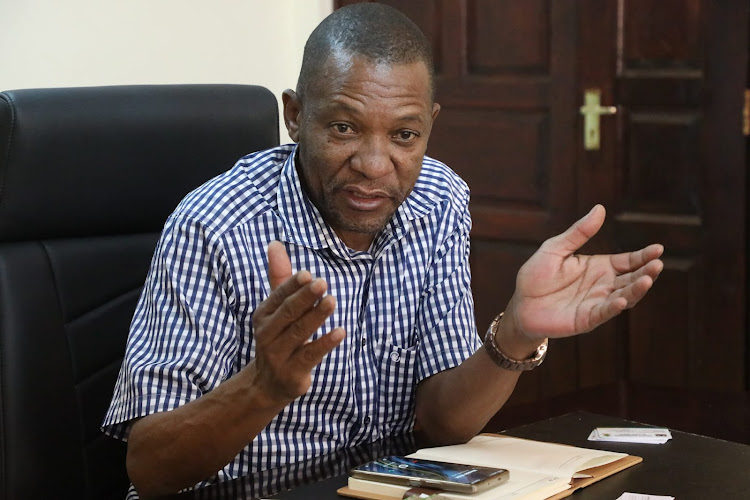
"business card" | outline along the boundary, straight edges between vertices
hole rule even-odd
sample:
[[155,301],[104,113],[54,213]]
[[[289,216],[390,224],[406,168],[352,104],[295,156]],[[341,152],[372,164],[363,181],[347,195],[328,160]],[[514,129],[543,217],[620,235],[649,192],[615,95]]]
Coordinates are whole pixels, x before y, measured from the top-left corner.
[[665,443],[672,438],[670,430],[666,428],[644,427],[601,427],[593,430],[587,440],[594,441],[625,442],[651,444],[661,444]]
[[616,500],[675,500],[675,497],[658,495],[642,494],[625,492]]

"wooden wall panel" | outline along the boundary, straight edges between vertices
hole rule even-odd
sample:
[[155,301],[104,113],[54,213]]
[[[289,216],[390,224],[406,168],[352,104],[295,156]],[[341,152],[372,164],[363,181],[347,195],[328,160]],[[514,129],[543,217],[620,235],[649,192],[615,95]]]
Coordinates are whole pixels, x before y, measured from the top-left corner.
[[576,351],[578,371],[577,378],[577,387],[586,388],[616,383],[626,377],[626,347],[622,335],[618,334],[618,325],[616,321],[611,321],[586,334],[576,337]]
[[[478,211],[507,203],[528,208],[542,208],[548,205],[547,192],[549,173],[549,114],[530,112],[526,113],[476,109],[466,110],[447,107],[440,115],[441,124],[433,132],[431,153],[454,168],[472,188],[472,199]],[[489,155],[485,148],[489,142],[493,145],[493,152]]]
[[624,70],[640,68],[652,70],[663,70],[669,68],[701,68],[703,63],[702,36],[704,34],[702,0],[619,0],[624,3],[622,11],[624,30],[623,56]]
[[698,195],[700,182],[699,175],[699,127],[702,122],[699,113],[679,111],[663,112],[635,112],[628,113],[627,126],[628,137],[625,155],[626,167],[623,181],[622,210],[647,213],[654,212],[661,214],[699,216],[700,210]]
[[667,387],[681,387],[688,381],[693,382],[691,375],[691,367],[695,361],[690,339],[694,339],[698,333],[699,313],[695,301],[700,295],[699,287],[701,268],[694,260],[669,258],[665,261],[665,268],[659,279],[659,286],[654,288],[646,299],[629,313],[629,337],[630,367],[629,380],[637,382]]
[[[496,75],[509,74],[549,74],[549,6],[546,0],[526,0],[522,3],[515,0],[473,0],[468,3],[468,33],[467,69],[470,74]],[[512,23],[503,22],[502,29],[498,29],[501,20],[513,20]]]

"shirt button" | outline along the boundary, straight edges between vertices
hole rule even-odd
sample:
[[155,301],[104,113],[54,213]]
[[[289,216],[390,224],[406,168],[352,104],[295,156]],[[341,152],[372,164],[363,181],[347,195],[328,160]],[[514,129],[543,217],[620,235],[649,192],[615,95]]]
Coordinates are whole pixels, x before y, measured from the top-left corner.
[[364,418],[364,423],[365,425],[369,425],[370,421],[371,423],[371,418],[368,416]]
[[400,356],[399,353],[395,352],[391,352],[390,357],[392,361],[396,362],[400,360]]
[[361,346],[364,347],[365,347],[366,343],[366,339],[364,337],[361,341]]

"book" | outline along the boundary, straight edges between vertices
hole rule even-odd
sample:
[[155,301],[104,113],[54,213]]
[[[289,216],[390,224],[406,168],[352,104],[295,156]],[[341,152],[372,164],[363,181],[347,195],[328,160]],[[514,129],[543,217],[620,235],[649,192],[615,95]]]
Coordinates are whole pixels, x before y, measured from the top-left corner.
[[[565,498],[576,490],[641,462],[643,458],[626,454],[523,439],[494,434],[481,434],[464,444],[422,449],[408,456],[417,458],[474,465],[504,468],[510,471],[509,481],[488,490],[473,494],[464,494],[449,492],[440,492],[440,498],[452,500],[540,500]],[[402,499],[404,494],[411,487],[350,477],[347,486],[339,489],[338,493],[343,496],[368,500],[387,500]]]

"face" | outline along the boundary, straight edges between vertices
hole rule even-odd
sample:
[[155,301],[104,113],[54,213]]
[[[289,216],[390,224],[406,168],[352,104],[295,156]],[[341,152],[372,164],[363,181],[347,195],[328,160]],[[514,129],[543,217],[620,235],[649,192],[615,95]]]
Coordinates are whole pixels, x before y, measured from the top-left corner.
[[391,65],[373,63],[361,58],[338,53],[330,56],[322,72],[321,83],[310,89],[302,102],[294,92],[288,90],[283,94],[285,120],[291,138],[299,144],[298,168],[304,189],[325,220],[351,249],[367,250],[378,232],[382,230],[411,191],[419,175],[433,121],[439,112],[439,105],[432,103],[428,70],[423,62]]

